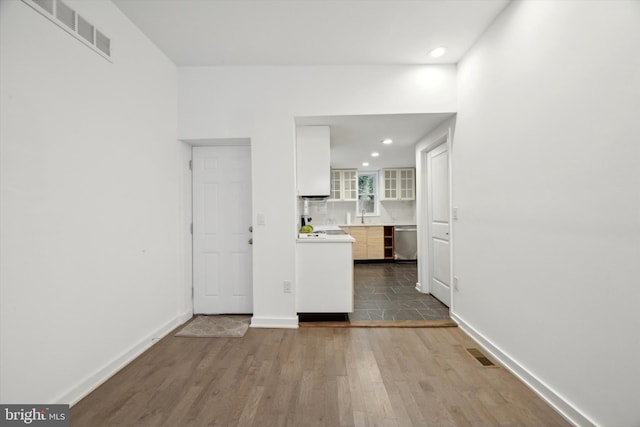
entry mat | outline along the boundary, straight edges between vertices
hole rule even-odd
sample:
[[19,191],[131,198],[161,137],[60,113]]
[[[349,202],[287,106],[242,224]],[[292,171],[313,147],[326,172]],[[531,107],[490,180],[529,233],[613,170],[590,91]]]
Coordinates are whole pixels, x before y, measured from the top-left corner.
[[250,316],[245,316],[237,315],[232,316],[214,315],[199,315],[181,329],[175,336],[180,337],[243,337],[248,329],[250,321]]

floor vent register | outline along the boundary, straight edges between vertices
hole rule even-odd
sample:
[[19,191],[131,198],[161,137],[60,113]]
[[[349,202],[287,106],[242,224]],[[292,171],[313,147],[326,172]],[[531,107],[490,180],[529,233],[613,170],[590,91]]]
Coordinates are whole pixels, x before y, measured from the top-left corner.
[[496,365],[490,360],[477,348],[467,348],[467,351],[480,363],[484,366],[487,367],[495,367]]

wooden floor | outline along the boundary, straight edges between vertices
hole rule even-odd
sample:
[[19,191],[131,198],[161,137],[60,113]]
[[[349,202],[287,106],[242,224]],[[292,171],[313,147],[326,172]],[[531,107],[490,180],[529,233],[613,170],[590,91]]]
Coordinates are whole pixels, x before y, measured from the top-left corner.
[[189,338],[169,335],[72,408],[71,426],[374,426],[569,426],[566,422],[532,392],[501,367],[484,367],[465,350],[476,345],[458,328],[305,328],[300,329],[249,329],[244,338]]

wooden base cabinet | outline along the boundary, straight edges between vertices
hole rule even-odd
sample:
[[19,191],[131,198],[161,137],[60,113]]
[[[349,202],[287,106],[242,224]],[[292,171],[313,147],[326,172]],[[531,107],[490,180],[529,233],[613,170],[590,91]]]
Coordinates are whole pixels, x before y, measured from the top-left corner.
[[353,237],[356,241],[353,245],[353,260],[374,260],[385,259],[384,226],[353,226],[351,227],[342,227],[345,231]]
[[391,260],[395,259],[394,246],[394,226],[384,226],[384,259]]
[[367,227],[367,259],[375,260],[380,259],[384,259],[384,227],[379,226],[377,227]]
[[356,240],[353,244],[353,248],[352,255],[354,260],[358,260],[367,259],[368,254],[367,241],[367,231],[366,227],[347,227],[349,228],[344,230]]

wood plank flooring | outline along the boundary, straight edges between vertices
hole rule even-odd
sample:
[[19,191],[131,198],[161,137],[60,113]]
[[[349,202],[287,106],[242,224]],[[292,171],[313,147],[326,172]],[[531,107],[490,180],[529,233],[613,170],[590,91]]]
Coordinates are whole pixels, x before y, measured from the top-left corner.
[[502,368],[485,368],[465,350],[476,345],[459,328],[302,328],[298,329],[250,329],[243,338],[194,338],[167,336],[72,408],[70,419],[72,426],[364,426],[570,426],[564,420],[523,384]]

